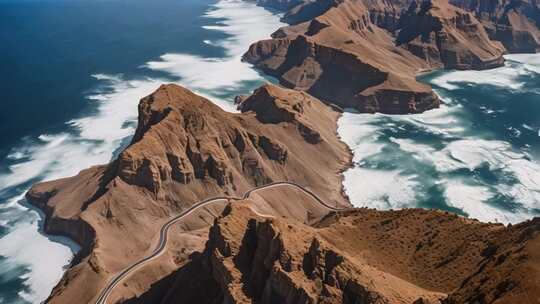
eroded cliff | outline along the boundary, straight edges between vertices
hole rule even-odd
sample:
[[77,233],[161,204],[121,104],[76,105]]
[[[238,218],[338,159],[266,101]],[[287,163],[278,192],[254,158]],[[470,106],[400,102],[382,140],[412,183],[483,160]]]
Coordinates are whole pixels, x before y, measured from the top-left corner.
[[[509,228],[496,224],[486,224],[438,211],[421,210],[381,211],[362,209],[333,213],[310,225],[288,218],[260,216],[251,209],[252,202],[244,201],[229,205],[215,222],[210,230],[205,248],[201,253],[193,255],[191,261],[177,271],[174,280],[153,300],[163,304],[176,303],[429,303],[524,303],[538,297],[538,281],[540,274],[536,269],[539,265],[540,223],[538,219]],[[296,205],[292,200],[288,205]]]
[[[154,248],[161,225],[176,214],[197,202],[217,195],[240,196],[252,188],[275,181],[291,181],[317,188],[322,197],[336,205],[348,205],[342,194],[340,173],[349,163],[349,151],[336,135],[336,123],[339,113],[305,93],[284,89],[271,85],[265,85],[257,90],[239,106],[243,113],[237,114],[225,112],[208,100],[176,85],[163,85],[157,91],[141,100],[139,107],[139,123],[131,143],[111,164],[88,169],[73,177],[34,185],[27,195],[28,200],[47,212],[46,232],[70,236],[82,245],[83,249],[52,294],[49,303],[88,303],[92,301],[110,277]],[[170,263],[162,270],[175,266]]]
[[320,1],[303,1],[287,11],[283,20],[293,24],[275,31],[271,39],[254,43],[244,55],[244,59],[269,74],[278,78],[284,86],[305,91],[325,101],[364,112],[380,112],[393,114],[416,113],[438,107],[439,101],[429,86],[416,82],[415,77],[420,72],[438,68],[461,69],[486,69],[501,66],[504,62],[502,55],[506,52],[534,52],[538,50],[539,33],[538,28],[538,5],[534,2],[496,2],[481,4],[476,2],[439,0],[421,1],[324,0]]

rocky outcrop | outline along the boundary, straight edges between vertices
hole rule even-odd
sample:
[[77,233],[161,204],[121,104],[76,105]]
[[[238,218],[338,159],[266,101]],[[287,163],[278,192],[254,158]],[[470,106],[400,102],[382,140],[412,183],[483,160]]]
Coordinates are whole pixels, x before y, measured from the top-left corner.
[[267,73],[279,78],[281,83],[287,87],[306,91],[323,100],[343,107],[354,108],[362,112],[379,112],[395,114],[416,113],[438,107],[439,101],[429,87],[416,81],[414,75],[418,70],[428,69],[430,65],[403,48],[395,46],[389,33],[373,24],[367,9],[363,4],[357,1],[334,1],[329,9],[323,14],[303,23],[280,30],[274,34],[274,39],[263,41],[253,44],[243,58]]
[[377,1],[373,0],[327,0],[301,2],[286,12],[283,19],[292,25],[278,30],[272,35],[273,39],[265,40],[253,44],[245,54],[244,59],[270,75],[277,77],[283,86],[306,91],[322,100],[344,107],[351,107],[363,112],[380,112],[393,114],[416,113],[438,107],[439,101],[428,86],[419,83],[414,79],[418,72],[439,68],[460,69],[487,69],[502,66],[504,62],[502,55],[506,52],[537,52],[539,37],[538,29],[539,11],[536,2],[494,1],[489,2],[433,0],[420,1],[410,0]]
[[[68,236],[78,242],[83,249],[49,299],[50,303],[89,303],[94,299],[107,280],[118,271],[144,255],[152,247],[154,238],[164,222],[193,204],[210,197],[226,195],[238,196],[255,187],[275,181],[291,181],[316,187],[325,199],[337,205],[347,205],[346,199],[341,192],[341,178],[339,174],[349,163],[349,151],[336,135],[338,113],[306,93],[289,90],[268,84],[255,91],[253,95],[242,100],[239,106],[242,112],[237,114],[225,112],[208,100],[176,85],[165,85],[140,101],[138,125],[130,145],[110,164],[84,170],[77,176],[34,185],[27,195],[29,201],[45,211],[47,217],[45,228],[47,232]],[[164,265],[164,271],[178,266],[173,263]]]
[[[243,122],[217,110],[199,97],[179,88],[171,86],[164,87],[142,100],[139,109],[140,115],[138,127],[130,147],[121,153],[117,161],[113,165],[115,174],[128,184],[143,187],[157,196],[167,191],[168,183],[190,184],[196,180],[207,181],[212,180],[219,186],[232,189],[245,185],[246,178],[249,184],[257,185],[274,180],[276,176],[268,164],[265,164],[266,159],[285,164],[289,151],[279,138],[268,136],[263,132],[251,131]],[[318,101],[304,93],[288,91],[271,85],[266,85],[256,90],[254,94],[240,103],[239,108],[244,114],[254,114],[257,120],[265,124],[287,123],[296,127],[297,131],[308,143],[315,144],[323,140],[320,134],[308,121],[306,117],[313,113],[305,113],[304,108],[318,106]],[[173,104],[174,99],[188,101],[181,104]],[[148,143],[152,144],[152,152],[149,153]],[[245,173],[257,171],[255,176]],[[152,138],[142,141],[144,136]]]
[[298,131],[306,141],[313,144],[317,144],[323,140],[322,136],[317,127],[313,126],[313,122],[306,118],[304,114],[304,106],[311,107],[313,102],[310,96],[302,92],[295,92],[293,95],[292,91],[278,90],[273,86],[265,86],[256,90],[253,95],[240,104],[239,108],[242,112],[251,111],[255,112],[258,120],[263,123],[271,123],[294,122]]
[[[289,219],[277,217],[264,218],[250,210],[251,201],[230,204],[220,218],[216,219],[210,231],[205,249],[177,272],[175,282],[157,298],[163,303],[177,303],[180,299],[193,303],[422,303],[492,303],[496,300],[501,303],[521,303],[538,296],[539,271],[532,268],[538,267],[540,254],[535,250],[540,242],[540,223],[538,219],[509,228],[496,224],[483,224],[443,212],[420,210],[382,211],[360,209],[331,214],[312,226]],[[212,295],[203,291],[212,290]],[[496,265],[504,270],[496,270]]]
[[491,39],[501,42],[509,53],[534,53],[540,51],[540,9],[537,1],[518,1],[512,0],[508,1],[504,0],[482,1],[456,0],[450,0],[450,3],[465,10],[472,12],[482,23]]
[[412,2],[410,7],[400,17],[396,41],[397,45],[403,45],[414,54],[428,62],[441,62],[445,68],[454,69],[486,69],[501,66],[505,60],[501,57],[505,50],[499,43],[490,39],[482,24],[470,13],[448,4],[445,0],[435,0],[433,1],[425,1],[418,4]]

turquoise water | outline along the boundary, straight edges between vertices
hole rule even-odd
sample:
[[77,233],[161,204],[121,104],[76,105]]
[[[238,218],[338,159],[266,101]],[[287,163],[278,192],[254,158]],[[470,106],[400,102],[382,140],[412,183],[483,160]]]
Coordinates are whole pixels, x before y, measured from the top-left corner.
[[[40,217],[24,205],[23,194],[32,183],[72,175],[89,166],[108,162],[129,139],[135,129],[138,99],[154,91],[162,82],[177,82],[209,97],[224,109],[235,111],[232,101],[236,94],[246,94],[267,80],[239,59],[251,42],[266,38],[280,25],[279,17],[259,7],[238,1],[183,0],[133,1],[46,0],[38,1],[0,0],[0,41],[7,41],[0,49],[1,90],[3,94],[0,115],[0,303],[34,303],[45,299],[78,248],[67,239],[51,238],[39,233]],[[489,71],[439,72],[424,76],[421,80],[432,84],[445,103],[440,109],[417,115],[397,116],[345,113],[339,124],[339,133],[355,152],[355,167],[345,173],[345,188],[355,205],[386,209],[409,207],[441,208],[486,221],[515,222],[540,214],[540,143],[539,138],[540,56],[509,56],[505,67]]]
[[280,25],[279,17],[256,6],[238,1],[217,2],[208,0],[154,1],[130,0],[91,1],[87,0],[48,0],[40,1],[0,0],[0,71],[2,97],[0,115],[0,303],[36,303],[46,298],[62,274],[64,268],[79,247],[66,239],[49,237],[40,233],[41,221],[39,214],[24,203],[23,196],[30,185],[36,182],[70,176],[89,166],[106,163],[128,142],[136,126],[138,100],[155,90],[161,83],[176,82],[207,96],[224,108],[234,111],[233,98],[238,94],[246,94],[266,80],[248,64],[241,63],[240,58],[251,42],[268,37]]
[[345,186],[354,204],[385,209],[409,207],[437,208],[455,212],[485,221],[500,222],[519,222],[540,214],[540,59],[540,55],[508,55],[505,67],[486,71],[440,71],[423,76],[420,80],[432,85],[445,104],[441,108],[417,115],[397,116],[346,113],[340,122],[340,131],[345,141],[355,150],[355,167],[345,173]]

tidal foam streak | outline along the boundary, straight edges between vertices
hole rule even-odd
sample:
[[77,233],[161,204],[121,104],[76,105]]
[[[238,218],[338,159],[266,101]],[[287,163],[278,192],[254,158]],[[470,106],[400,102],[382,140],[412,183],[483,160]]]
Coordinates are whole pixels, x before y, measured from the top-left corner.
[[[490,102],[490,100],[472,100],[452,97],[454,91],[471,85],[475,91],[482,85],[488,85],[511,91],[526,87],[534,93],[538,86],[537,78],[540,65],[540,55],[512,55],[507,57],[508,62],[505,67],[487,71],[459,71],[443,73],[429,81],[442,89],[437,91],[445,103],[441,108],[416,115],[394,116],[379,114],[360,114],[347,111],[340,120],[338,131],[341,137],[351,148],[354,154],[354,167],[345,172],[344,187],[354,205],[382,208],[425,207],[443,207],[484,221],[519,222],[537,215],[540,208],[540,163],[527,150],[528,145],[518,146],[505,140],[526,132],[534,132],[539,125],[531,126],[505,117],[507,104]],[[499,123],[504,120],[504,130],[515,131],[510,135],[504,136],[491,132],[494,126],[489,123]],[[490,111],[481,111],[473,116],[470,112],[471,107],[467,103],[477,103],[480,109],[495,108]],[[488,121],[485,130],[479,128],[477,119]],[[489,120],[482,116],[497,115],[497,119]]]
[[[205,28],[225,33],[227,38],[215,41],[204,41],[209,45],[223,48],[225,56],[221,58],[209,58],[193,54],[164,54],[159,61],[152,61],[142,65],[141,75],[150,70],[168,73],[169,77],[162,79],[143,77],[128,80],[121,76],[100,74],[92,76],[103,83],[99,91],[87,96],[95,109],[93,113],[67,122],[65,132],[54,134],[45,134],[33,139],[27,139],[20,146],[13,149],[8,158],[11,163],[6,172],[0,174],[0,197],[7,199],[1,206],[4,212],[0,216],[0,223],[10,231],[0,242],[0,255],[6,258],[8,267],[0,269],[0,279],[8,278],[17,269],[27,288],[21,293],[21,297],[30,302],[35,303],[44,300],[61,277],[74,252],[78,250],[77,246],[68,240],[56,238],[51,243],[51,238],[38,232],[39,214],[18,203],[23,197],[24,193],[32,183],[70,176],[87,167],[109,162],[115,151],[128,142],[136,125],[138,99],[152,93],[161,83],[174,81],[209,97],[225,110],[236,111],[232,101],[235,95],[249,93],[249,90],[261,84],[265,79],[248,64],[241,62],[242,53],[256,40],[267,38],[275,29],[283,25],[279,21],[279,17],[255,5],[241,1],[219,1],[204,16],[213,22]],[[45,251],[48,255],[45,261],[42,256]]]
[[13,149],[11,158],[18,160],[8,168],[8,173],[0,175],[0,187],[4,197],[12,193],[16,195],[2,204],[3,208],[1,215],[3,221],[9,221],[9,233],[0,240],[0,253],[10,263],[28,268],[23,278],[28,289],[21,293],[21,297],[32,303],[40,302],[48,296],[52,288],[62,276],[63,270],[78,247],[73,243],[61,238],[51,238],[39,232],[40,217],[36,211],[30,210],[18,203],[31,183],[70,176],[92,165],[107,163],[120,143],[134,132],[134,124],[126,124],[126,122],[135,122],[137,115],[137,102],[140,97],[148,94],[158,86],[159,82],[146,80],[124,81],[120,78],[101,75],[94,75],[103,82],[105,93],[99,93],[88,96],[91,102],[95,103],[96,109],[95,115],[75,119],[67,123],[66,131],[62,133],[42,135],[25,146]]
[[[253,42],[268,38],[273,31],[280,27],[286,25],[279,21],[279,16],[271,13],[264,9],[253,4],[238,0],[234,1],[220,1],[210,10],[206,13],[205,17],[217,20],[217,25],[205,26],[206,29],[224,32],[229,37],[220,41],[208,41],[207,44],[223,47],[226,55],[222,58],[210,58],[189,54],[164,54],[159,61],[147,62],[146,67],[159,71],[163,71],[180,78],[179,82],[202,95],[207,97],[224,109],[232,112],[236,111],[232,99],[236,93],[247,93],[245,89],[251,89],[257,86],[246,86],[246,82],[259,84],[266,80],[251,65],[242,61],[242,56]],[[224,99],[222,92],[229,92]]]

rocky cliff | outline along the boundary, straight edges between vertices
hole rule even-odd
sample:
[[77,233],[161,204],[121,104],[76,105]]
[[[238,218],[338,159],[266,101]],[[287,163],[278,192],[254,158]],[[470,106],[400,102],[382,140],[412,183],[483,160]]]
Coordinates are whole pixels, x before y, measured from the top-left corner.
[[270,74],[279,78],[281,83],[287,87],[306,91],[323,100],[345,107],[355,108],[363,112],[380,112],[396,114],[421,112],[439,106],[439,100],[429,87],[418,82],[413,78],[416,72],[429,68],[428,64],[405,49],[396,47],[389,33],[373,24],[369,17],[369,10],[358,1],[335,1],[332,7],[323,14],[303,23],[282,29],[275,33],[274,38],[253,44],[243,58]]
[[540,223],[538,219],[509,227],[470,220],[446,212],[427,210],[380,211],[367,209],[350,209],[336,213],[306,192],[292,186],[274,187],[253,192],[247,197],[241,197],[247,190],[274,181],[288,180],[305,185],[331,206],[348,206],[342,194],[340,173],[349,163],[349,152],[335,134],[338,113],[306,93],[265,85],[241,100],[239,115],[225,112],[207,100],[179,86],[166,84],[140,102],[138,127],[131,143],[111,164],[88,169],[73,177],[36,185],[28,192],[27,199],[47,212],[46,232],[70,236],[84,247],[49,298],[48,303],[92,303],[108,281],[117,273],[149,254],[158,243],[160,228],[170,219],[193,204],[209,197],[223,196],[228,198],[198,209],[172,226],[164,252],[116,285],[108,303],[446,303],[525,303],[526,299],[537,299],[540,279]]
[[[538,219],[511,227],[468,220],[448,213],[424,210],[382,211],[361,209],[332,213],[310,225],[288,218],[260,216],[250,208],[253,202],[245,201],[229,205],[211,227],[204,250],[192,256],[191,260],[175,272],[174,279],[153,296],[153,303],[391,303],[534,303],[540,294],[538,290],[540,257],[540,223]],[[141,299],[138,303],[149,303]]]
[[396,40],[396,45],[402,45],[414,54],[428,62],[440,62],[445,68],[454,69],[486,69],[501,66],[504,60],[501,56],[504,52],[504,47],[497,42],[490,39],[483,25],[470,13],[454,6],[443,0],[436,0],[423,2],[418,5],[413,1],[409,7],[400,17]]
[[[218,195],[239,196],[248,190],[273,181],[293,181],[316,188],[322,197],[336,205],[348,205],[342,194],[340,173],[349,163],[349,151],[336,135],[338,113],[308,94],[267,85],[258,89],[240,105],[241,115],[225,112],[208,100],[176,85],[163,85],[157,91],[141,100],[139,107],[139,122],[131,143],[112,163],[84,170],[77,176],[34,185],[27,195],[29,201],[46,211],[47,217],[45,228],[48,233],[66,235],[80,243],[83,248],[49,299],[49,303],[90,303],[112,275],[146,254],[156,245],[159,228],[169,219],[196,202]],[[166,273],[176,263],[166,263],[161,273]]]
[[420,1],[322,0],[318,1],[303,1],[287,11],[283,19],[292,25],[277,30],[270,39],[254,43],[244,55],[244,59],[269,74],[278,78],[284,86],[305,91],[325,101],[365,112],[380,112],[393,114],[416,113],[438,107],[439,101],[428,86],[418,83],[415,79],[417,73],[437,68],[464,69],[485,69],[501,66],[504,61],[502,55],[506,52],[535,52],[538,48],[539,35],[538,26],[538,7],[536,2],[496,2],[481,4],[477,2],[437,0]]
[[540,51],[540,10],[538,1],[497,0],[481,1],[457,0],[450,0],[450,3],[465,10],[472,12],[482,23],[491,39],[501,42],[509,53],[534,53]]

